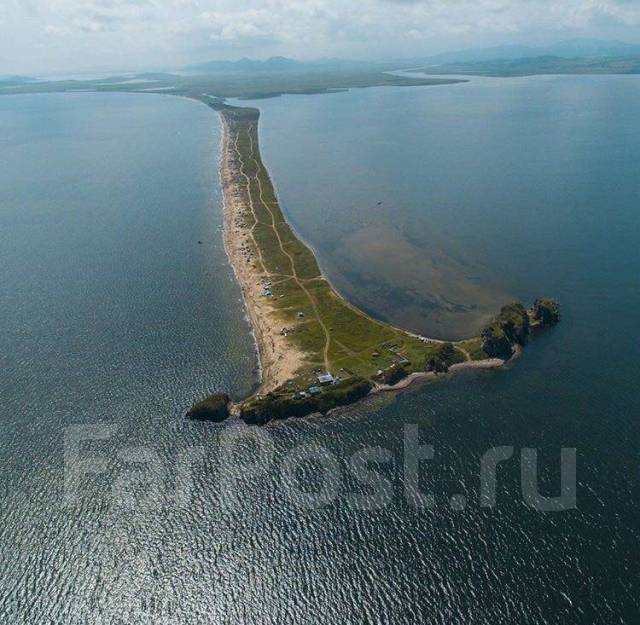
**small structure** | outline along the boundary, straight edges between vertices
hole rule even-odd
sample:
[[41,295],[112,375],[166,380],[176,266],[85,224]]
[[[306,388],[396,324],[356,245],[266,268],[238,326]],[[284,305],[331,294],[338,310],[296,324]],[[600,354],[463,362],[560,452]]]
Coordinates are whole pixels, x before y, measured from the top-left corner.
[[331,374],[327,372],[318,376],[318,380],[319,384],[323,386],[333,384],[334,382],[334,378]]
[[316,386],[310,386],[308,390],[310,395],[317,395],[321,393],[322,391],[320,387]]
[[304,319],[305,316],[303,312],[301,311],[297,313],[297,318],[300,319]]

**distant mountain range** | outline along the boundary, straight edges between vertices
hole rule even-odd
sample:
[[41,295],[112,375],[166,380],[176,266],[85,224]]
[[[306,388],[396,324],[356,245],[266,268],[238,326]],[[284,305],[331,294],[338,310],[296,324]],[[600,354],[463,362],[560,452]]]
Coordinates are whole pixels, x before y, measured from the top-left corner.
[[640,44],[594,39],[573,39],[542,47],[515,45],[468,49],[443,53],[427,57],[418,57],[410,59],[398,59],[386,61],[358,61],[330,58],[311,61],[301,61],[281,56],[274,56],[265,60],[259,60],[244,58],[236,61],[216,60],[189,66],[183,69],[191,73],[203,73],[247,74],[353,70],[358,69],[389,69],[401,67],[428,65],[448,65],[456,63],[476,63],[492,61],[514,61],[520,59],[559,57],[565,59],[588,58],[621,58],[640,57]]
[[640,44],[633,44],[617,41],[607,41],[596,39],[573,39],[542,47],[534,47],[515,45],[469,49],[444,53],[426,58],[432,64],[441,64],[479,62],[499,60],[510,60],[540,57],[581,58],[600,57],[630,57],[640,55]]
[[284,71],[296,68],[300,65],[300,62],[284,57],[274,56],[264,61],[245,58],[235,61],[211,61],[186,67],[187,70],[215,72],[243,72]]
[[300,61],[281,56],[273,56],[263,61],[245,58],[235,61],[211,61],[189,66],[184,70],[200,73],[245,73],[250,74],[276,72],[299,72],[312,70],[343,69],[351,69],[357,67],[364,67],[375,64],[367,62],[328,58],[311,61]]

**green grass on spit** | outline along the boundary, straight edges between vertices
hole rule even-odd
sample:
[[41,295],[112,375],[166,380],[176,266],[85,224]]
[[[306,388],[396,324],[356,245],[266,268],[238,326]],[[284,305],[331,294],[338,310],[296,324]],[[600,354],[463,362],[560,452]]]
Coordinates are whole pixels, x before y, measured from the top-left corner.
[[[343,380],[355,376],[373,379],[381,372],[402,363],[407,372],[424,371],[429,361],[441,355],[442,344],[425,340],[372,318],[343,299],[322,275],[313,252],[299,239],[285,220],[268,173],[261,159],[257,132],[259,113],[257,109],[221,106],[228,125],[231,141],[237,148],[238,179],[247,208],[241,217],[243,226],[253,230],[256,246],[252,262],[262,265],[272,293],[269,302],[281,319],[291,344],[305,354],[305,364],[288,386],[292,392],[306,388],[315,381],[317,373],[327,371]],[[478,338],[453,347],[447,355],[447,364],[485,358]]]

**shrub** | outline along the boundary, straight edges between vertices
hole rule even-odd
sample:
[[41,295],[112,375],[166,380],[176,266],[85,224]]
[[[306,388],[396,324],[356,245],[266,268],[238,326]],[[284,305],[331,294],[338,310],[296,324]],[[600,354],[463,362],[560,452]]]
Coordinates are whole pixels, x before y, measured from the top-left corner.
[[312,413],[317,412],[324,414],[335,408],[353,403],[364,397],[370,392],[372,385],[370,381],[359,377],[354,377],[334,385],[324,388],[320,394],[296,400],[291,393],[287,393],[279,389],[259,399],[253,400],[242,406],[240,416],[248,424],[261,425],[271,420],[305,416]]
[[408,371],[402,365],[396,364],[391,367],[375,378],[383,384],[392,385],[396,384],[408,376]]
[[447,342],[438,345],[437,349],[434,354],[428,357],[426,363],[426,370],[441,373],[447,372],[451,365],[461,361],[464,359],[462,355],[454,346],[452,343]]

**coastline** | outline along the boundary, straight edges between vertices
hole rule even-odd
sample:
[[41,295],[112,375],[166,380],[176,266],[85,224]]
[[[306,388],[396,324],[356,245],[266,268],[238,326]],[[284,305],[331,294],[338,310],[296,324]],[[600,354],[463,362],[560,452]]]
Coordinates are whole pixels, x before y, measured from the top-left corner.
[[450,375],[458,373],[465,370],[475,369],[482,370],[494,370],[503,367],[507,361],[496,358],[489,358],[484,360],[472,361],[467,361],[451,365],[447,373],[438,373],[430,371],[412,373],[397,383],[392,385],[376,385],[371,393],[381,393],[399,391],[409,388],[415,382],[419,380],[433,380],[445,378]]
[[[307,355],[282,333],[285,323],[278,311],[264,295],[264,284],[271,284],[272,274],[266,270],[259,246],[245,220],[248,213],[255,217],[251,187],[252,181],[257,179],[257,174],[252,177],[247,174],[241,152],[238,148],[239,123],[225,108],[218,111],[223,130],[221,143],[220,176],[223,195],[223,236],[225,250],[240,288],[255,344],[258,361],[258,396],[281,387],[294,378],[305,365]],[[404,390],[418,379],[434,379],[441,375],[431,371],[414,371],[395,384],[373,383],[372,393]],[[467,360],[453,364],[448,368],[451,373],[467,369],[493,369],[503,366],[505,361],[494,358],[473,361],[462,348],[455,348],[464,353]],[[386,325],[360,311],[330,285],[325,276],[321,274],[320,279],[325,281],[344,305],[370,322],[382,326]],[[395,331],[433,345],[442,345],[445,341],[420,336],[389,325]]]
[[245,211],[250,210],[250,195],[242,191],[241,178],[249,179],[243,171],[241,158],[234,144],[230,124],[233,123],[223,111],[218,111],[223,130],[222,137],[222,156],[220,162],[220,175],[223,197],[223,231],[224,247],[235,276],[240,288],[245,309],[247,313],[255,343],[258,360],[259,383],[258,393],[280,386],[292,378],[303,363],[303,354],[287,341],[280,333],[282,326],[280,321],[262,295],[261,281],[266,277],[265,269],[258,267],[247,259],[248,237],[240,225]]

